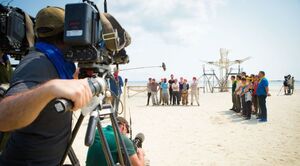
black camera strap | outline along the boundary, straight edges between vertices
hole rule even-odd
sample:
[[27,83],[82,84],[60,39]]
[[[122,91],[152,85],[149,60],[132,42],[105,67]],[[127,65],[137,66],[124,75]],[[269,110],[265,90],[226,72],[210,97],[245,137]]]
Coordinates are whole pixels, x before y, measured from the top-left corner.
[[107,13],[107,2],[108,1],[104,0],[104,12]]
[[34,36],[33,23],[30,17],[27,13],[24,12],[25,21],[26,31],[26,37],[28,44],[29,47],[33,47],[34,45],[34,41],[35,37]]
[[24,19],[25,23],[25,31],[26,37],[25,39],[27,40],[23,40],[23,44],[28,48],[33,47],[35,42],[34,28],[32,27],[34,27],[33,18],[30,18],[32,17],[21,9],[20,8],[16,8],[16,11],[23,15],[25,20]]

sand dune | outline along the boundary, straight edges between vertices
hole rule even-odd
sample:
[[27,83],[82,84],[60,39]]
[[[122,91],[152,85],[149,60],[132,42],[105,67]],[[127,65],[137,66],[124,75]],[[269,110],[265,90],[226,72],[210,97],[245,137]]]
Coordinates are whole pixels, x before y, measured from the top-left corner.
[[[230,99],[230,93],[208,93],[200,95],[200,107],[196,106],[146,106],[146,94],[140,94],[128,99],[127,107],[131,110],[134,135],[139,132],[143,132],[146,137],[144,144],[146,155],[152,166],[169,166],[202,165],[215,166],[266,165],[300,165],[300,93],[290,96],[276,96],[277,90],[270,91],[274,95],[267,100],[268,110],[268,123],[258,123],[254,117],[248,121],[243,120],[239,115],[228,110],[231,106]],[[87,118],[75,142],[74,147],[83,166],[85,163],[85,158],[87,149],[84,145],[84,136],[88,118]]]

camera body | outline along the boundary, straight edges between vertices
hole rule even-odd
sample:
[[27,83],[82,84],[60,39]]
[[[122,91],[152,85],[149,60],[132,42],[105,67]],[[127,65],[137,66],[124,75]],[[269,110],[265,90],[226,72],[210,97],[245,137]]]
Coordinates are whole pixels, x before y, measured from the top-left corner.
[[287,80],[291,79],[291,75],[288,75],[283,77],[285,78],[283,79]]
[[[65,15],[64,38],[64,42],[71,47],[65,56],[66,60],[81,62],[102,62],[101,56],[104,54],[101,51],[101,47],[100,43],[102,39],[101,35],[102,31],[102,28],[99,16],[99,11],[92,5],[88,3],[77,3],[73,4],[66,4]],[[79,12],[73,12],[75,11],[81,11]]]
[[68,61],[78,62],[79,66],[85,68],[94,68],[95,64],[98,65],[125,64],[129,62],[129,59],[124,48],[130,44],[130,39],[128,40],[129,35],[113,17],[107,13],[101,13],[93,2],[85,0],[81,3],[67,4],[65,8],[64,41],[70,48],[65,55],[65,59],[70,60]]
[[[22,56],[26,54],[27,50],[30,46],[30,45],[27,39],[26,32],[26,15],[21,9],[7,6],[2,6],[4,5],[0,4],[0,39],[1,37],[0,44],[0,49],[4,54],[8,54],[14,57],[15,59],[20,60]],[[32,27],[29,27],[33,33],[33,27],[32,21],[34,19],[30,18],[31,24],[28,24],[32,26]]]

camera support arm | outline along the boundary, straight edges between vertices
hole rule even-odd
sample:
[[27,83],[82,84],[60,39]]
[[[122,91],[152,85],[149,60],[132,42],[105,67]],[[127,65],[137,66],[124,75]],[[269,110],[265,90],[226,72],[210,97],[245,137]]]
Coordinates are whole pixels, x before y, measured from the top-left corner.
[[[97,124],[98,130],[101,140],[103,144],[103,149],[107,163],[111,166],[115,166],[109,147],[105,138],[103,134],[99,116],[104,116],[109,115],[114,130],[118,153],[119,157],[119,161],[122,166],[131,166],[131,164],[125,144],[122,138],[120,133],[115,115],[115,111],[111,105],[105,105],[101,106],[99,99],[97,96],[101,93],[105,92],[107,87],[106,80],[105,81],[106,74],[103,74],[104,78],[96,77],[92,78],[88,78],[90,88],[92,92],[95,97],[94,97],[96,104],[92,104],[90,107],[83,109],[81,114],[73,130],[71,138],[64,155],[61,162],[62,166],[67,156],[68,155],[74,158],[75,155],[71,146],[73,143],[81,125],[85,116],[90,112],[91,116],[88,128],[85,141],[86,145],[92,145],[93,139],[91,135],[95,136],[95,128],[91,127]],[[71,101],[64,99],[57,99],[55,106],[58,112],[63,112],[67,111],[73,107],[73,103]],[[97,120],[90,121],[94,118]],[[124,158],[123,154],[124,152]],[[116,109],[117,112],[117,108]]]
[[[98,77],[94,77],[96,78],[88,78],[88,80],[89,86],[91,90],[93,95],[95,96],[100,94],[101,93],[105,92],[107,85],[105,79]],[[56,99],[55,106],[57,112],[64,112],[72,109],[73,105],[73,102],[69,101],[71,100],[61,99]]]

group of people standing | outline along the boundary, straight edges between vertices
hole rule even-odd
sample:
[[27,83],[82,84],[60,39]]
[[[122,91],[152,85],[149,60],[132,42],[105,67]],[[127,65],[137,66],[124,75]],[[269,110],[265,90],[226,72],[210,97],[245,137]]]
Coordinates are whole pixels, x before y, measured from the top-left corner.
[[[148,95],[147,100],[147,106],[149,105],[150,99],[151,97],[152,101],[152,104],[155,105],[188,105],[189,103],[189,92],[190,90],[191,98],[191,103],[189,104],[193,105],[194,100],[194,98],[198,106],[200,106],[199,102],[198,83],[196,77],[193,77],[192,82],[190,85],[187,80],[182,77],[181,77],[179,81],[177,80],[179,79],[174,79],[174,75],[172,74],[170,79],[168,81],[166,78],[162,78],[160,82],[158,84],[154,78],[150,78],[148,79],[147,88]],[[159,100],[158,97],[158,92],[159,94]]]
[[260,71],[258,75],[253,74],[249,76],[244,72],[243,72],[239,75],[235,76],[231,76],[232,86],[232,97],[233,107],[230,109],[238,113],[241,113],[245,120],[250,120],[252,114],[256,115],[260,122],[267,122],[267,114],[266,99],[269,95],[270,97],[269,88],[269,83],[267,79],[265,77],[265,73],[264,71]]

